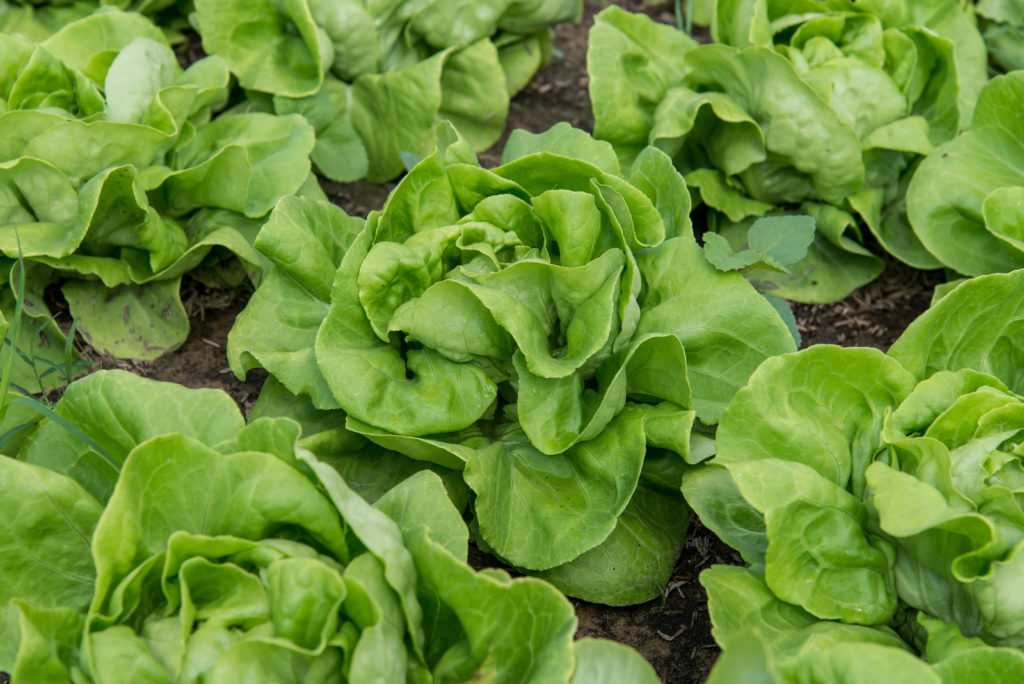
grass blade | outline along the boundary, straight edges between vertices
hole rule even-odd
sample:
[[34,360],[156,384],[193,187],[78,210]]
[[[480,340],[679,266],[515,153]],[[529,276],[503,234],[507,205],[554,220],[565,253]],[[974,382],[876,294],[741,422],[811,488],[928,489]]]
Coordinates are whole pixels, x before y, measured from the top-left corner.
[[23,300],[25,288],[25,276],[24,263],[20,253],[20,237],[19,239],[19,258],[15,266],[18,270],[18,283],[15,289],[15,308],[13,318],[10,323],[9,330],[10,350],[4,362],[3,372],[0,378],[0,425],[2,425],[7,415],[9,401],[8,397],[16,354],[18,342],[20,338],[21,321],[23,312]]
[[107,461],[116,471],[120,472],[121,464],[96,442],[74,425],[58,414],[45,404],[31,397],[16,397],[9,403],[22,405],[32,409],[43,416],[58,424],[70,434],[87,445]]

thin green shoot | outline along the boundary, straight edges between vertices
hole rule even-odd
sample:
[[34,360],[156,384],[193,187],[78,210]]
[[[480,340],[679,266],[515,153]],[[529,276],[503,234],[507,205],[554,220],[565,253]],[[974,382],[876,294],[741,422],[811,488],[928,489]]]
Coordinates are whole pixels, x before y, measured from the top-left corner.
[[23,423],[12,428],[0,436],[0,454],[5,453],[6,446],[21,432],[35,424],[31,422]]
[[18,394],[29,396],[33,393],[26,388],[22,386],[12,382],[9,389]]
[[58,363],[44,359],[38,359],[50,367],[38,376],[44,379],[55,373],[60,373],[65,381],[64,384],[69,384],[74,375],[80,372],[88,372],[92,366],[88,360],[82,359],[76,359],[71,361],[71,372],[69,375],[66,363]]
[[39,366],[35,352],[36,348],[36,343],[43,331],[54,319],[55,315],[51,314],[52,315],[34,328],[29,338],[30,344],[28,355],[29,357],[29,364],[31,368],[36,382],[36,386],[43,390],[43,382],[39,370]]
[[[70,327],[66,335],[64,350],[64,358],[65,380],[66,384],[70,384],[74,377],[74,368],[76,364],[73,357],[75,351],[74,346],[74,341],[77,330],[77,317],[73,317]],[[90,365],[86,362],[86,366]]]
[[13,398],[9,403],[25,406],[56,423],[74,437],[88,446],[110,464],[116,471],[120,471],[122,465],[95,441],[66,419],[58,414],[45,404],[34,398],[25,396]]
[[[71,379],[67,372],[67,368],[68,358],[59,363],[45,358],[35,356],[18,349],[15,352],[19,358],[29,364],[38,364],[47,368],[44,371],[36,374],[37,380],[44,379],[54,373],[60,373],[66,376],[67,382],[64,384],[70,383]],[[72,373],[78,370],[87,370],[91,367],[91,363],[84,359],[72,359],[70,361]],[[3,343],[8,344],[9,340],[5,338]]]
[[20,238],[16,233],[19,250],[19,257],[15,265],[18,270],[18,278],[14,293],[15,299],[15,308],[13,318],[8,329],[10,345],[10,350],[4,360],[2,377],[0,377],[0,426],[4,423],[8,410],[8,398],[16,354],[17,344],[20,337],[21,320],[23,311],[24,294],[26,285],[24,262],[21,255]]
[[[35,354],[35,341],[41,337],[45,328],[55,320],[56,315],[52,315],[35,326],[30,336],[31,342],[28,352],[15,348],[16,356],[32,369],[37,387],[41,388],[45,387],[44,380],[55,373],[60,373],[65,384],[70,384],[78,370],[87,371],[91,368],[91,363],[84,359],[75,359],[74,335],[77,328],[77,319],[73,321],[65,340],[63,360],[59,363]],[[39,390],[32,391],[11,385],[13,389],[23,394],[29,395],[33,394]],[[41,367],[46,369],[40,372]]]
[[[4,424],[11,405],[18,404],[28,407],[60,425],[71,434],[88,445],[118,470],[119,465],[102,447],[39,400],[32,397],[33,391],[12,381],[16,361],[21,358],[32,370],[37,388],[43,388],[45,378],[53,373],[62,373],[67,384],[71,382],[77,369],[91,367],[88,361],[74,358],[74,339],[77,328],[77,319],[73,320],[65,340],[63,363],[58,363],[35,354],[36,342],[56,316],[51,315],[33,327],[30,336],[30,346],[27,352],[19,348],[25,316],[26,272],[24,261],[20,254],[20,237],[18,237],[19,256],[10,273],[14,302],[14,311],[5,337],[0,343],[0,352],[6,345],[8,349],[0,371],[0,425]],[[0,436],[0,453],[20,433],[35,424],[31,421],[10,428]]]

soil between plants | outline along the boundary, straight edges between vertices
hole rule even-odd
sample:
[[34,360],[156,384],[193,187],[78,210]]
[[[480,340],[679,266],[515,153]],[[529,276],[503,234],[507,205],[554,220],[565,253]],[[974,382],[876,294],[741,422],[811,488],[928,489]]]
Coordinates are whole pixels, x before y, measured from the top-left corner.
[[[740,564],[739,556],[694,519],[683,551],[663,596],[639,606],[609,607],[573,600],[579,621],[578,635],[613,639],[634,647],[651,662],[664,682],[684,684],[704,682],[719,652],[711,635],[705,592],[698,582],[699,572],[715,563]],[[261,371],[250,372],[244,383],[229,371],[225,354],[227,334],[251,293],[245,290],[227,292],[210,289],[186,278],[182,295],[191,320],[191,333],[182,348],[153,362],[119,361],[89,353],[97,368],[121,368],[155,379],[175,382],[191,387],[214,387],[228,392],[248,415],[267,374]],[[882,277],[838,303],[823,305],[795,305],[794,310],[804,347],[817,343],[870,346],[885,350],[928,305],[935,285],[943,280],[940,274],[917,271],[889,259]],[[587,35],[595,14],[608,4],[616,4],[634,12],[644,12],[656,20],[675,25],[674,2],[643,3],[636,0],[622,0],[612,3],[587,2],[581,24],[556,27],[555,58],[512,102],[506,134],[493,148],[479,155],[484,166],[496,166],[509,131],[517,127],[539,132],[562,120],[591,131],[593,119],[589,104],[586,65]],[[380,208],[394,184],[321,182],[331,199],[352,215],[366,216],[371,210]],[[471,559],[477,567],[495,563],[489,556],[471,552]]]

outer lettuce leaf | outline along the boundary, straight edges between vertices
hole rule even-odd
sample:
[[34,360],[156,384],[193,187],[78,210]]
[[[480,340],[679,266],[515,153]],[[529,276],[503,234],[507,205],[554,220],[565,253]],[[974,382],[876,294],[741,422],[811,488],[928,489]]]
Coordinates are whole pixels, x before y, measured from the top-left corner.
[[[471,452],[464,474],[468,485],[477,493],[475,508],[481,534],[491,547],[520,565],[533,570],[545,570],[567,562],[596,546],[610,535],[637,486],[644,453],[643,418],[639,411],[626,410],[595,439],[565,452],[549,456],[539,452],[520,434],[512,433],[502,441]],[[554,516],[547,512],[553,509],[558,511]]]
[[[692,405],[700,419],[709,424],[717,422],[729,401],[763,360],[788,346],[776,333],[777,311],[765,309],[763,299],[750,298],[748,286],[738,274],[720,272],[708,263],[694,242],[684,239],[667,242],[655,249],[644,251],[637,257],[648,286],[640,304],[641,314],[636,333],[670,332],[680,339],[686,352],[687,373],[692,393]],[[731,302],[728,307],[716,306],[718,299]],[[773,331],[770,336],[763,333],[767,328]]]
[[[256,246],[276,267],[269,270],[230,332],[228,340],[228,358],[236,375],[260,366],[267,368],[292,393],[309,395],[319,408],[336,408],[337,404],[316,366],[313,347],[320,324],[330,308],[330,285],[341,259],[363,229],[363,220],[349,217],[326,202],[309,202],[288,198],[280,203],[257,238]],[[276,323],[277,332],[270,344],[253,344],[249,340],[267,339],[263,332]]]
[[1002,0],[983,0],[978,3],[979,26],[983,35],[990,60],[1004,72],[1010,72],[1024,68],[1024,50],[1021,33],[1024,28],[1024,18],[1018,5]]
[[[175,0],[72,0],[68,2],[46,3],[40,4],[15,0],[5,0],[0,5],[0,25],[5,33],[13,33],[34,41],[43,41],[61,31],[68,25],[94,14],[99,14],[113,8],[144,15],[157,23],[162,29],[158,35],[161,40],[165,39],[176,45],[186,41],[181,31],[188,27],[184,13],[185,7],[176,6]],[[83,37],[73,33],[65,34],[79,40]],[[102,24],[101,19],[96,25]],[[105,28],[100,28],[101,34]]]
[[214,445],[232,439],[244,425],[244,420],[233,401],[221,392],[207,389],[194,390],[167,383],[156,383],[123,371],[110,371],[87,376],[69,386],[53,409],[55,413],[77,427],[93,444],[86,443],[57,423],[46,421],[29,436],[19,452],[19,459],[71,476],[83,485],[98,500],[106,503],[119,477],[115,466],[123,463],[129,452],[142,442],[159,435],[174,432]]
[[[72,348],[65,352],[67,341],[62,331],[45,306],[43,292],[46,282],[44,270],[30,265],[23,261],[21,267],[9,260],[0,259],[0,272],[3,284],[0,288],[0,336],[5,341],[0,353],[0,363],[6,363],[9,354],[15,354],[10,377],[11,389],[18,395],[33,395],[69,382],[84,363],[77,351]],[[9,429],[35,422],[37,413],[25,407],[9,403],[9,410],[0,435],[5,435]],[[14,325],[18,299],[22,305],[20,326]],[[25,280],[21,283],[22,266]],[[16,330],[17,339],[11,345]]]
[[913,389],[914,379],[900,364],[877,351],[866,349],[847,350],[827,345],[817,345],[797,354],[770,360],[759,368],[749,384],[735,397],[724,416],[717,435],[717,463],[728,465],[767,458],[783,458],[804,464],[838,486],[861,496],[864,490],[863,472],[880,447],[882,420]]
[[657,682],[658,678],[652,667],[631,649],[615,642],[598,639],[584,638],[574,643],[577,656],[577,667],[572,680],[575,684],[582,684],[586,682],[620,682],[624,681],[637,682]]
[[[690,518],[689,508],[675,496],[640,485],[617,521],[616,526],[603,542],[566,564],[537,574],[540,578],[548,580],[567,593],[585,600],[598,601],[611,605],[629,605],[641,602],[666,585],[675,567],[674,560],[683,549]],[[609,585],[615,589],[616,593],[609,591]]]
[[17,505],[6,506],[3,519],[4,540],[0,572],[4,579],[3,588],[0,592],[0,642],[6,645],[0,652],[0,669],[10,672],[14,663],[13,636],[9,631],[9,600],[17,598],[29,598],[40,608],[64,607],[74,611],[83,611],[91,599],[96,574],[88,552],[88,543],[102,511],[102,506],[75,482],[43,467],[30,465],[7,457],[0,457],[0,469],[5,487],[10,492],[17,492]]
[[[606,47],[606,52],[588,51],[587,60],[592,105],[595,114],[594,137],[611,142],[620,156],[628,162],[649,144],[649,136],[655,122],[656,108],[665,95],[670,83],[681,81],[687,73],[680,56],[696,47],[697,43],[683,33],[663,24],[648,21],[645,17],[610,8],[595,21],[591,36],[592,41]],[[606,59],[605,55],[630,55],[632,59]],[[636,69],[639,64],[650,64],[649,69]]]
[[[157,356],[177,348],[186,341],[188,328],[188,316],[178,296],[180,289],[180,279],[158,281],[147,286],[124,286],[114,289],[102,302],[96,299],[95,284],[87,281],[73,281],[64,285],[62,291],[69,305],[84,324],[82,335],[90,345],[118,357],[140,356],[135,352],[140,347],[145,350],[144,357]],[[107,307],[122,311],[123,327],[108,319]]]
[[[426,585],[453,613],[465,631],[465,641],[448,650],[440,660],[438,667],[443,674],[454,679],[465,672],[487,673],[500,681],[519,681],[537,679],[564,680],[571,676],[573,668],[571,639],[576,626],[572,608],[552,586],[532,578],[512,579],[504,572],[495,570],[475,573],[465,564],[457,563],[448,549],[433,540],[429,530],[419,520],[413,529],[406,527],[411,521],[403,520],[403,533],[416,561],[416,567]],[[523,634],[531,634],[531,649],[520,649],[516,642]],[[486,614],[479,610],[479,605],[489,605]]]
[[977,681],[1011,679],[1024,673],[1024,655],[1017,649],[988,647],[981,639],[965,637],[956,626],[918,613],[918,622],[927,632],[928,636],[926,656],[929,661],[936,663],[935,668],[944,682],[963,681]]
[[14,626],[10,634],[10,651],[18,655],[17,661],[10,666],[5,666],[12,676],[25,679],[30,677],[53,681],[67,681],[67,668],[63,660],[79,643],[83,620],[81,613],[67,607],[41,608],[15,597],[10,602],[9,624]]
[[367,501],[375,502],[400,482],[424,469],[430,469],[443,479],[448,495],[458,510],[464,510],[468,503],[469,491],[460,474],[448,468],[410,458],[402,454],[385,449],[346,427],[346,416],[342,410],[320,411],[314,407],[308,396],[293,395],[271,375],[267,380],[249,417],[253,420],[262,417],[287,417],[301,424],[302,430],[302,447],[312,452],[321,460],[339,472],[351,488]]
[[[771,51],[759,48],[737,51],[721,45],[699,47],[686,54],[687,72],[683,87],[705,88],[719,86],[729,98],[726,102],[762,122],[757,132],[764,141],[762,151],[740,162],[725,156],[720,163],[726,173],[739,174],[751,168],[747,187],[753,198],[774,204],[819,198],[835,204],[858,189],[863,181],[863,165],[855,132],[806,85],[786,60]],[[778,182],[758,164],[767,160],[768,154],[788,161],[802,176],[799,181],[782,176]],[[651,141],[663,148],[679,145],[675,139],[690,132],[684,128],[672,136],[661,133],[656,124]],[[747,81],[749,72],[759,73],[774,84],[771,92],[751,88]],[[675,116],[679,105],[664,103],[665,116]],[[814,140],[828,139],[834,143],[824,149],[813,145]],[[799,108],[787,107],[794,100],[802,102]],[[738,136],[741,144],[750,147],[745,136]],[[736,154],[737,150],[727,150],[725,154]],[[710,156],[718,151],[708,150]],[[805,187],[794,188],[797,183]]]
[[744,681],[771,682],[814,682],[818,681],[859,682],[877,681],[892,682],[907,681],[940,682],[939,678],[911,653],[909,648],[892,630],[820,621],[795,606],[781,602],[751,571],[727,566],[714,566],[701,574],[700,580],[707,590],[715,637],[724,652],[712,671],[709,682],[727,682],[738,676]]
[[763,514],[747,502],[742,496],[727,469],[715,463],[687,471],[682,478],[681,487],[685,500],[701,517],[702,523],[712,529],[727,544],[738,551],[745,562],[752,566],[763,566],[768,544]]
[[920,380],[926,378],[940,370],[974,369],[999,378],[1012,392],[1020,392],[1024,386],[1021,382],[1018,331],[1024,305],[1020,293],[1022,274],[1018,271],[1010,274],[995,274],[966,281],[944,297],[932,308],[913,322],[893,345],[889,353]]
[[712,671],[709,682],[748,681],[771,683],[825,681],[834,682],[977,682],[998,681],[1019,676],[1022,660],[1019,649],[988,647],[980,639],[964,637],[956,626],[918,613],[916,621],[927,640],[926,661],[918,659],[907,644],[891,630],[813,621],[813,617],[775,599],[758,579],[737,568],[714,566],[701,574],[701,581],[708,591],[716,638],[723,647],[723,653]]
[[140,14],[110,10],[106,10],[67,24],[58,31],[41,42],[44,47],[71,68],[81,72],[98,83],[102,82],[116,54],[140,36],[166,45],[167,40],[153,22]]
[[20,35],[28,39],[38,41],[46,39],[65,24],[85,16],[96,8],[89,3],[75,3],[67,5],[37,5],[17,3],[5,0],[0,6],[0,27],[4,33]]
[[[262,364],[290,393],[305,395],[321,411],[343,410],[332,433],[353,439],[340,425],[377,445],[359,444],[360,457],[345,460],[362,482],[383,482],[371,469],[432,467],[445,474],[455,470],[474,493],[473,510],[480,543],[513,564],[545,575],[559,586],[594,599],[620,603],[652,597],[669,573],[685,524],[665,526],[654,512],[674,507],[652,493],[631,508],[649,446],[668,452],[658,467],[670,474],[707,453],[690,447],[693,420],[714,424],[728,400],[765,356],[791,349],[793,342],[775,309],[736,274],[721,274],[706,262],[690,231],[683,181],[662,152],[652,147],[638,156],[627,182],[610,147],[564,125],[539,135],[514,134],[498,169],[482,170],[465,140],[446,132],[443,145],[409,172],[382,209],[363,223],[326,204],[284,200],[255,243],[274,264],[229,336],[229,361],[237,374]],[[624,560],[632,536],[644,540],[645,550],[634,566]],[[629,575],[642,565],[645,580],[638,585]],[[327,442],[319,439],[313,448],[326,455]]]

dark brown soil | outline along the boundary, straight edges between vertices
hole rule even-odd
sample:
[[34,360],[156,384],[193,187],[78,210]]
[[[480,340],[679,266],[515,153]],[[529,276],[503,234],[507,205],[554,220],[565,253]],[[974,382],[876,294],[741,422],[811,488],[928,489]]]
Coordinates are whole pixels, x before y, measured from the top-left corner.
[[[579,619],[579,636],[606,637],[635,647],[651,662],[665,683],[704,682],[718,652],[711,635],[705,593],[698,581],[699,572],[714,563],[739,563],[739,557],[695,520],[685,548],[663,597],[639,606],[615,608],[574,601]],[[824,342],[845,345],[864,345],[886,349],[912,320],[927,308],[934,285],[941,281],[941,276],[919,272],[891,261],[881,279],[838,303],[826,305],[796,305],[795,313],[805,346]],[[266,374],[254,372],[242,383],[228,371],[225,353],[227,334],[237,313],[244,307],[248,292],[221,293],[187,280],[183,295],[193,326],[185,346],[155,362],[143,363],[98,359],[98,366],[125,368],[149,377],[176,382],[192,387],[224,388],[247,411],[257,396]],[[521,128],[539,132],[562,120],[589,131],[593,123],[587,91],[586,38],[595,13],[608,3],[587,2],[582,24],[556,28],[556,58],[513,100],[508,129]],[[382,205],[393,184],[377,186],[362,182],[345,184],[324,182],[323,186],[333,200],[351,214],[363,216]],[[648,5],[636,0],[621,0],[615,3],[633,11],[642,11],[665,23],[675,23],[672,0]],[[480,157],[488,167],[497,164],[504,139]]]
[[886,267],[879,278],[840,301],[830,304],[796,304],[793,308],[804,347],[814,344],[835,344],[843,346],[866,346],[887,350],[914,318],[928,308],[935,285],[946,281],[942,271],[919,271],[886,256]]

